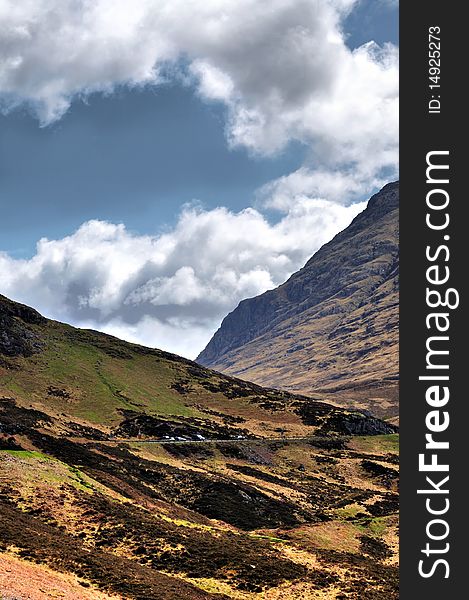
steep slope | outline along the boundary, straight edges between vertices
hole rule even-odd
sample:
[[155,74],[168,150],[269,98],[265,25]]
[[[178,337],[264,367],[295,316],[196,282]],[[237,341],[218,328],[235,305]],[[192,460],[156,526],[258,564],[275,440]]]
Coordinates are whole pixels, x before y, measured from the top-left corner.
[[370,199],[367,207],[348,227],[322,248],[296,273],[284,284],[257,297],[242,301],[236,309],[225,318],[220,328],[197,359],[199,363],[225,373],[239,376],[257,383],[308,395],[318,391],[335,392],[331,401],[369,408],[380,416],[393,417],[397,415],[398,337],[398,222],[399,183],[395,182],[387,185]]
[[254,600],[261,596],[271,600],[328,599],[345,592],[350,599],[397,598],[397,436],[388,424],[363,414],[340,409],[321,401],[265,388],[211,371],[179,357],[45,319],[35,311],[0,297],[0,565],[7,565],[8,572],[0,578],[0,597],[28,597],[39,600],[65,594],[74,599],[107,598],[142,600],[219,599]]

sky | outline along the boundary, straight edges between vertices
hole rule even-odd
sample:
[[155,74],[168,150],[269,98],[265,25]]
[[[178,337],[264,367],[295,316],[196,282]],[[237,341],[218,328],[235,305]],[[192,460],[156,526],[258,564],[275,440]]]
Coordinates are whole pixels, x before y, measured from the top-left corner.
[[397,178],[398,136],[398,5],[391,0],[136,0],[0,0],[0,293],[38,308],[46,316],[195,358],[230,311],[244,298],[255,296],[282,283],[365,207],[367,198],[387,182]]

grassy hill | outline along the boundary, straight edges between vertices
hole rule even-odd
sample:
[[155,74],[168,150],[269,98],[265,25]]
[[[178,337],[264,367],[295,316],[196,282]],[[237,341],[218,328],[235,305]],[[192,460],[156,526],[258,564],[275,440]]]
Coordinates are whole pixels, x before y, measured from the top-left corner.
[[0,562],[8,571],[0,576],[1,598],[113,598],[147,600],[225,598],[246,599],[397,598],[397,435],[388,424],[358,412],[343,410],[324,402],[320,395],[310,398],[269,389],[217,373],[177,356],[44,319],[34,310],[0,296]]

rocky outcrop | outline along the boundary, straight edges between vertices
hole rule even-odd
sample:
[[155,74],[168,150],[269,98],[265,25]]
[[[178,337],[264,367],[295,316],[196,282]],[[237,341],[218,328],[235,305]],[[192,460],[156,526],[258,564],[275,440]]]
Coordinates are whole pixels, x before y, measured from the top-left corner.
[[29,356],[42,349],[42,343],[34,331],[30,326],[44,324],[47,320],[33,309],[27,306],[12,301],[0,295],[0,354],[11,357],[18,356]]
[[[225,318],[221,326],[197,360],[200,364],[259,383],[306,394],[319,390],[347,390],[342,400],[357,396],[356,389],[360,387],[361,398],[360,404],[378,414],[392,417],[396,410],[395,402],[398,371],[398,273],[399,269],[398,222],[399,184],[395,182],[387,185],[370,199],[367,207],[348,227],[322,248],[296,273],[284,284],[257,297],[242,301],[236,309]],[[363,394],[363,386],[372,391]]]

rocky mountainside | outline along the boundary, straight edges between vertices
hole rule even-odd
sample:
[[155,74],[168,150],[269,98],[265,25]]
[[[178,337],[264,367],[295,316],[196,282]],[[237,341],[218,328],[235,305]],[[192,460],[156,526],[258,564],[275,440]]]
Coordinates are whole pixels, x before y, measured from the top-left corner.
[[214,599],[325,600],[342,596],[355,600],[398,598],[397,542],[398,480],[397,434],[394,427],[374,417],[287,392],[270,389],[215,372],[178,356],[124,342],[117,338],[47,320],[32,309],[0,297],[0,597],[39,600],[54,597],[112,600],[183,600]]
[[242,301],[237,308],[224,319],[220,328],[197,359],[199,363],[222,372],[238,376],[257,383],[308,395],[318,392],[335,393],[331,401],[350,406],[362,406],[383,417],[394,418],[398,415],[397,394],[398,366],[398,274],[399,268],[398,223],[399,183],[395,182],[387,185],[370,199],[366,209],[343,231],[316,253],[303,268],[282,285],[257,297]]

